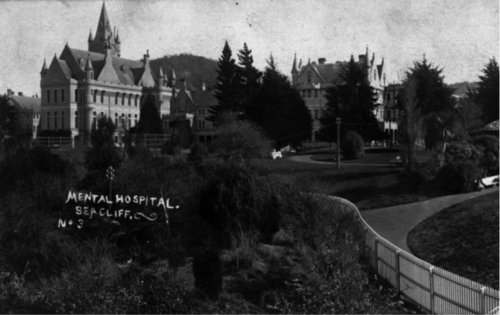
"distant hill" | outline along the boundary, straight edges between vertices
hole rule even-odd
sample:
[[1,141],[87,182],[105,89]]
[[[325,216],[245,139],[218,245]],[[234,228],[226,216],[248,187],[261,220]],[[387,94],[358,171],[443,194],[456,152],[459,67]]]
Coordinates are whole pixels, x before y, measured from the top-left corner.
[[166,72],[164,75],[169,76],[173,65],[176,75],[178,82],[183,76],[187,80],[188,88],[192,86],[197,89],[201,89],[202,83],[206,83],[207,89],[215,86],[217,75],[216,71],[218,62],[214,60],[205,57],[188,54],[181,54],[179,55],[165,56],[161,58],[151,60],[150,65],[153,72],[156,76],[160,64]]
[[454,94],[458,96],[462,96],[466,94],[467,92],[467,88],[469,87],[472,89],[476,89],[478,86],[478,82],[470,82],[464,81],[466,82],[460,82],[452,84],[449,84],[447,85],[455,90]]

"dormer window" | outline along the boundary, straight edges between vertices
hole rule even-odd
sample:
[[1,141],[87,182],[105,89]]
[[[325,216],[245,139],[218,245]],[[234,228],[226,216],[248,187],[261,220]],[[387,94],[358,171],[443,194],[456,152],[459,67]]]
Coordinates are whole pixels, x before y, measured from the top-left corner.
[[85,62],[83,58],[79,58],[79,63],[81,68],[84,68],[85,66]]

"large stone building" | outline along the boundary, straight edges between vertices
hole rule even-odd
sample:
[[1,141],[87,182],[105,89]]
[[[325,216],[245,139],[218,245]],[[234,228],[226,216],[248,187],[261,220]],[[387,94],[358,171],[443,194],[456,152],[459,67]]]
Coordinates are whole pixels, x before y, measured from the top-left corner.
[[24,96],[22,92],[18,92],[17,96],[13,91],[9,89],[6,94],[12,107],[15,112],[15,117],[16,121],[15,132],[17,134],[22,134],[30,136],[32,138],[36,138],[38,130],[41,111],[41,100],[37,96],[27,97],[29,96]]
[[[112,30],[104,2],[103,4],[95,37],[90,33],[88,40],[88,50],[75,49],[66,44],[60,56],[54,55],[49,67],[44,60],[41,72],[41,119],[40,124],[42,130],[70,130],[72,137],[87,135],[100,116],[111,117],[117,126],[117,135],[114,140],[119,142],[123,130],[133,127],[139,122],[141,102],[148,95],[153,95],[160,115],[165,120],[190,119],[184,115],[186,105],[179,103],[185,90],[184,82],[177,82],[174,70],[170,69],[168,77],[160,66],[154,74],[151,68],[149,50],[140,61],[121,58],[123,46],[117,30]],[[190,122],[194,123],[195,132],[210,133],[212,127],[205,123],[203,114],[196,118],[191,117]],[[196,109],[190,108],[187,114],[196,115]],[[207,104],[195,103],[201,108]],[[204,100],[210,97],[205,96],[200,98]]]
[[[300,93],[310,111],[313,122],[313,129],[311,137],[311,141],[316,141],[321,124],[319,120],[326,105],[326,90],[336,84],[341,84],[339,76],[342,66],[347,64],[347,62],[336,61],[335,63],[326,63],[326,58],[319,58],[317,63],[309,60],[306,65],[302,65],[302,59],[297,66],[297,59],[295,55],[291,72],[293,85]],[[386,118],[385,108],[387,87],[384,63],[383,57],[379,65],[375,64],[375,53],[370,60],[369,55],[368,47],[365,54],[359,55],[358,63],[366,72],[366,79],[377,94],[377,107],[374,114],[384,130],[397,129],[397,125],[391,124],[385,124]]]

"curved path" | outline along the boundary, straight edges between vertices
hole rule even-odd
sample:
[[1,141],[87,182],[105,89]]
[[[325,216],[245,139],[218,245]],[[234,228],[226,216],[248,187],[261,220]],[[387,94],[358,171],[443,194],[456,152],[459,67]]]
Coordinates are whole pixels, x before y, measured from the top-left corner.
[[[387,240],[402,249],[410,253],[407,243],[407,237],[409,232],[417,225],[426,218],[452,205],[463,202],[481,195],[492,193],[499,193],[499,187],[487,189],[481,191],[463,194],[446,196],[420,202],[367,211],[361,211],[362,218],[378,233]],[[298,162],[320,164],[329,164],[333,165],[336,163],[328,162],[315,161],[311,159],[311,155],[303,155],[299,156],[292,156],[287,159]],[[340,165],[386,166],[390,164],[358,164],[344,163]]]
[[[323,164],[336,165],[336,162],[329,162],[317,161],[310,159],[312,158],[310,157],[314,155],[296,155],[294,156],[288,157],[288,160],[305,163],[318,164]],[[393,166],[389,163],[385,164],[375,164],[357,163],[343,162],[341,161],[340,165],[343,166],[347,165],[358,166]]]

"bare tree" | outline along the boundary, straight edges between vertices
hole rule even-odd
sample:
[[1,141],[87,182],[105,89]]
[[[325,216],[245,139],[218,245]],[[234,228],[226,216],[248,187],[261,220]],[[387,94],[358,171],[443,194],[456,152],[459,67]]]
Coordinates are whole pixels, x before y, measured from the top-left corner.
[[419,138],[421,138],[424,130],[424,120],[421,114],[421,111],[418,105],[417,90],[417,80],[411,77],[403,82],[402,89],[400,93],[400,99],[402,106],[403,112],[400,118],[399,124],[401,132],[400,132],[404,154],[404,160],[406,164],[406,169],[411,170],[416,162],[416,143]]

